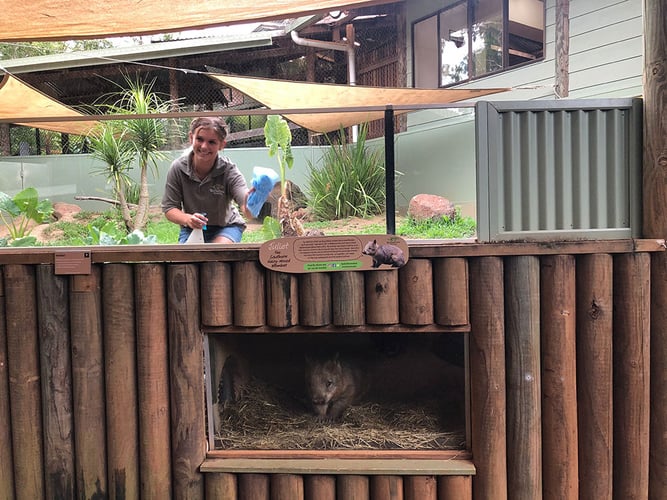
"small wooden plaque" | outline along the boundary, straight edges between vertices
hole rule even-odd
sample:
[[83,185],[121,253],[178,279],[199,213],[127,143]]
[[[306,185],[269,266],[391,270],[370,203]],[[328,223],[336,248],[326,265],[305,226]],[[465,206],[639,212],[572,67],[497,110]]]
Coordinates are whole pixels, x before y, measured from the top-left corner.
[[274,271],[290,273],[301,273],[343,271],[353,271],[395,269],[403,266],[408,260],[408,245],[400,236],[381,234],[379,235],[356,235],[313,237],[294,237],[274,239],[263,243],[260,249],[260,261],[263,266]]
[[68,250],[66,251],[60,251],[55,253],[54,258],[55,269],[54,271],[56,275],[85,275],[91,273],[91,254],[90,250]]

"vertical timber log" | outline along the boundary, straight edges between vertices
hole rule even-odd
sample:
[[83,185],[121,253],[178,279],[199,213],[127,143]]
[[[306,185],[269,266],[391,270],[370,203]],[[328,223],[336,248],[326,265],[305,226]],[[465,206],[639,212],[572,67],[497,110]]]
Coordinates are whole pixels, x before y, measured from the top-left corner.
[[12,445],[12,429],[10,411],[10,396],[8,364],[5,297],[4,288],[1,272],[0,275],[0,422],[6,423],[0,426],[0,498],[7,499],[14,499],[14,491]]
[[369,324],[397,324],[399,320],[398,270],[393,270],[383,271],[366,271],[365,276],[366,316],[366,322]]
[[105,411],[103,338],[100,283],[101,269],[96,264],[89,275],[76,275],[71,277],[70,286],[70,302],[73,390],[75,461],[77,484],[77,494],[79,498],[103,498],[107,496]]
[[304,492],[305,500],[336,500],[336,481],[335,476],[327,475],[306,475],[304,479]]
[[139,404],[139,459],[141,475],[141,498],[151,498],[170,499],[172,486],[171,472],[170,415],[169,392],[169,355],[165,265],[159,264],[136,264],[135,269],[135,297],[136,307],[138,400]]
[[270,480],[270,500],[304,500],[304,490],[303,477],[296,474],[272,474]]
[[244,473],[238,475],[238,486],[239,500],[269,500],[270,498],[269,494],[270,476],[267,474]]
[[[667,234],[667,132],[665,113],[667,106],[667,45],[664,41],[667,37],[667,3],[663,0],[647,0],[642,2],[644,29],[644,75],[643,96],[644,108],[643,153],[643,238],[665,238]],[[667,393],[664,389],[667,385],[667,330],[664,326],[667,322],[667,254],[657,253],[652,256],[653,262],[651,270],[651,365],[650,432],[651,436],[649,473],[650,477],[649,493],[651,500],[667,499]]]
[[613,295],[614,319],[613,359],[614,405],[613,425],[614,435],[613,459],[614,475],[613,485],[614,498],[648,498],[649,418],[650,394],[649,382],[650,360],[650,255],[646,253],[616,255],[614,259]]
[[409,259],[407,263],[399,269],[400,318],[401,323],[412,325],[427,325],[434,323],[433,298],[433,288],[432,265],[430,259]]
[[337,483],[336,487],[337,499],[370,500],[369,476],[344,474],[337,476]]
[[332,301],[331,278],[330,273],[321,272],[319,273],[309,273],[298,275],[299,309],[300,324],[304,326],[323,326],[331,324],[332,320]]
[[298,312],[299,307],[298,300],[298,280],[297,275],[267,270],[267,325],[275,327],[289,327],[298,324],[299,315]]
[[234,326],[253,327],[262,326],[266,323],[265,300],[265,278],[264,269],[258,261],[241,261],[233,263],[233,300],[234,322]]
[[198,469],[205,457],[206,444],[204,386],[203,337],[200,324],[200,311],[198,266],[194,264],[174,264],[167,267],[167,283],[170,383],[173,493],[175,498],[202,499],[204,495],[204,480]]
[[440,325],[450,326],[467,325],[469,321],[468,267],[466,258],[438,258],[433,261],[433,277],[435,312],[435,322]]
[[26,265],[7,265],[3,267],[4,275],[7,349],[9,384],[15,491],[17,500],[42,499],[44,495],[42,437],[39,354],[35,277],[34,267]]
[[365,300],[364,273],[356,271],[342,271],[333,273],[332,280],[332,286],[333,298],[332,302],[333,318],[333,324],[339,326],[357,326],[365,324]]
[[209,500],[237,500],[238,496],[238,492],[236,474],[230,473],[207,473],[205,476],[205,498]]
[[579,498],[595,498],[601,500],[612,500],[612,425],[613,403],[612,364],[612,314],[613,310],[612,279],[613,260],[610,254],[582,255],[577,260],[576,276],[577,296],[577,387],[579,442]]
[[103,283],[102,296],[104,319],[104,353],[106,389],[106,396],[108,483],[109,497],[114,498],[139,498],[138,429],[136,346],[133,266],[129,264],[108,264],[103,267]]
[[649,495],[650,500],[659,500],[667,497],[667,392],[665,388],[667,384],[667,330],[664,326],[667,322],[667,255],[663,253],[651,254],[651,336],[650,405],[650,432]]
[[475,458],[476,474],[473,479],[474,500],[507,500],[506,388],[505,353],[505,318],[503,260],[498,257],[473,258],[470,262],[470,307],[472,311],[470,340],[471,416],[472,450]]
[[232,284],[232,264],[225,262],[205,262],[200,264],[201,288],[201,320],[203,325],[212,326],[222,326],[231,325],[233,321],[233,301],[232,296],[234,292]]
[[440,476],[438,479],[438,500],[470,500],[473,498],[472,493],[472,476]]
[[575,500],[579,499],[578,484],[578,455],[576,369],[576,293],[575,260],[573,256],[564,255],[542,257],[540,278],[541,324],[542,425],[543,429],[543,496],[545,500]]
[[404,480],[405,500],[437,500],[437,479],[433,476],[406,476]]
[[373,475],[370,480],[370,496],[371,500],[404,500],[403,487],[403,479],[401,476],[391,475]]
[[75,498],[75,480],[74,461],[71,353],[70,336],[68,276],[55,276],[53,264],[36,266],[40,347],[40,362],[42,382],[42,408],[44,432],[45,493],[47,498]]
[[540,265],[538,257],[530,256],[506,257],[505,266],[506,319],[507,401],[508,491],[512,493],[512,498],[519,500],[538,500],[542,498],[541,397],[540,364],[540,302],[539,291]]

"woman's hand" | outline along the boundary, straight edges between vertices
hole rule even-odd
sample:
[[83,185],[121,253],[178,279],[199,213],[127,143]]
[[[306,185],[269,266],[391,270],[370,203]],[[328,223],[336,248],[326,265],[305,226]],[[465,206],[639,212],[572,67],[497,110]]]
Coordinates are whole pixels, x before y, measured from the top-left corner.
[[186,225],[192,229],[201,229],[207,225],[208,219],[206,216],[200,213],[189,214],[189,218]]

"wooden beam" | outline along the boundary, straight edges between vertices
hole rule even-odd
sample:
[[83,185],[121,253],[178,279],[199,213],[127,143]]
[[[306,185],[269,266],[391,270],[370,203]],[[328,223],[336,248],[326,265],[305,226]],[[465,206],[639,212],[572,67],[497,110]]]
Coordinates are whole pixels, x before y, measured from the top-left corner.
[[563,98],[568,97],[569,93],[569,0],[556,0],[556,7],[555,42],[555,82],[554,91],[557,98]]

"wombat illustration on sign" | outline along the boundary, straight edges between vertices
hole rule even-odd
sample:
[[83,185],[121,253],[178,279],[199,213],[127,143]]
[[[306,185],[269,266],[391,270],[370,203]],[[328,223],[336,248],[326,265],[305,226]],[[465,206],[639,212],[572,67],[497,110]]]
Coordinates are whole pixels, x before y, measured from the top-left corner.
[[381,264],[386,264],[392,267],[402,267],[405,263],[405,257],[403,251],[395,245],[387,244],[378,245],[376,240],[371,240],[366,244],[362,253],[371,256],[373,260],[372,268],[378,268]]

